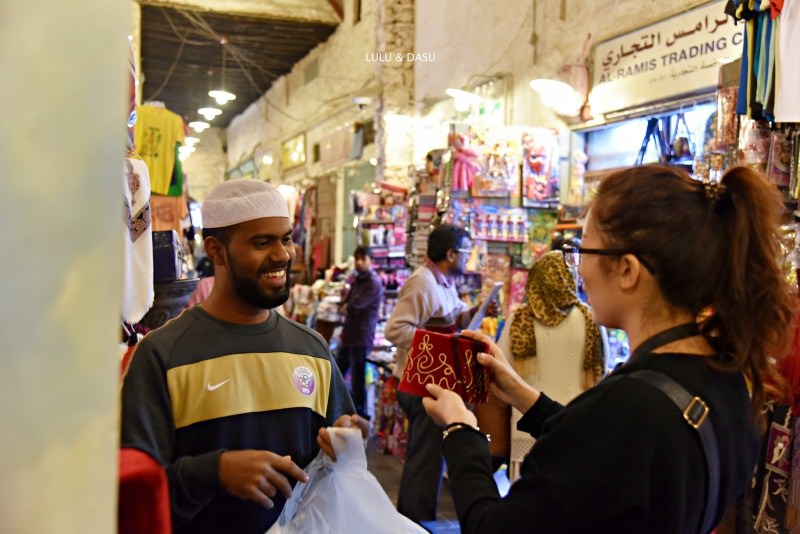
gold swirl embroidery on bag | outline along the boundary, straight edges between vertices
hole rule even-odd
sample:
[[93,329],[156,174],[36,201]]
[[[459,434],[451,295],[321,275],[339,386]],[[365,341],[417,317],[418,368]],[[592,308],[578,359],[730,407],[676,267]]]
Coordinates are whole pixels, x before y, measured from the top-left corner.
[[465,391],[471,391],[474,385],[475,378],[474,374],[475,356],[471,348],[470,349],[465,350],[465,359],[466,361],[463,370],[464,375],[463,378],[463,384]]
[[406,368],[404,372],[403,380],[407,382],[415,382],[421,385],[429,383],[435,383],[435,378],[433,373],[442,369],[442,377],[437,385],[446,389],[453,390],[457,382],[456,374],[453,368],[447,361],[447,355],[443,352],[434,357],[433,351],[433,345],[430,341],[430,336],[426,334],[418,346],[419,352]]

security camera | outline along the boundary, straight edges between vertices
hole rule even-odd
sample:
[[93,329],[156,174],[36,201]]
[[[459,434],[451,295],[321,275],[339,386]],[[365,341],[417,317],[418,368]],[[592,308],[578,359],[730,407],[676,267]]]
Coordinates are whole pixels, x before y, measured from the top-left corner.
[[372,100],[370,97],[358,96],[352,98],[352,102],[358,107],[360,111],[364,110],[371,104]]

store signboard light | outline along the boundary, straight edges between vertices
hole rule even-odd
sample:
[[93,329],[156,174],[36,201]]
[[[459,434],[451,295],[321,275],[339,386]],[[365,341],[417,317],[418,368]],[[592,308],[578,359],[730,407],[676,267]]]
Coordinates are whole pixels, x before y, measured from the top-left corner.
[[593,116],[662,100],[695,94],[714,88],[717,83],[720,64],[740,56],[742,47],[744,24],[737,25],[724,11],[725,1],[719,0],[679,14],[670,18],[602,42],[594,46],[594,58],[592,88],[589,98]]

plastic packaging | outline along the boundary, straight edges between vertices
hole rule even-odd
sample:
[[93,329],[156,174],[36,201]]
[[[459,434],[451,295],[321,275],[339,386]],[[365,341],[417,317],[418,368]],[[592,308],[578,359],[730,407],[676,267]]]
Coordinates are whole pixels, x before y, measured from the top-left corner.
[[367,469],[367,461],[360,430],[352,428],[328,428],[337,460],[333,461],[321,451],[318,456],[304,469],[310,478],[309,483],[298,483],[275,524],[268,530],[266,534],[336,534],[344,532],[358,532],[362,534],[384,533],[389,534],[405,533],[414,534],[425,534],[427,531],[398,512],[376,479]]

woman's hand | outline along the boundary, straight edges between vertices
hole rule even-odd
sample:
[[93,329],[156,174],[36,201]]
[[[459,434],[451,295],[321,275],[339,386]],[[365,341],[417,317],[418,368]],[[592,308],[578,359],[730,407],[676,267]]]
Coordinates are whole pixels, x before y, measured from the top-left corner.
[[[369,435],[369,422],[364,418],[356,414],[350,415],[343,415],[334,423],[333,427],[354,427],[360,429],[363,439],[367,439]],[[332,460],[336,461],[336,456],[332,444],[330,435],[325,428],[321,428],[317,437],[317,443],[320,447]]]
[[500,401],[513,406],[524,414],[538,400],[540,393],[525,382],[510,365],[506,357],[489,336],[476,331],[464,330],[460,335],[485,343],[490,353],[478,353],[477,358],[479,363],[490,370],[491,376],[490,391]]
[[473,426],[477,426],[477,420],[474,414],[467,408],[459,395],[451,391],[442,388],[433,384],[426,384],[426,389],[434,398],[423,398],[423,404],[425,409],[428,414],[437,424],[446,425],[457,422],[467,423]]

